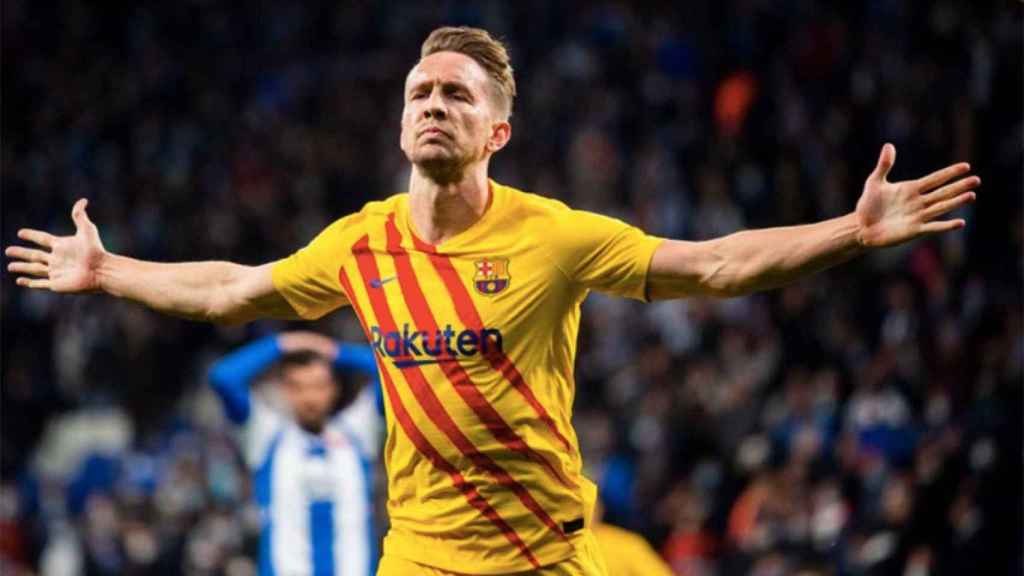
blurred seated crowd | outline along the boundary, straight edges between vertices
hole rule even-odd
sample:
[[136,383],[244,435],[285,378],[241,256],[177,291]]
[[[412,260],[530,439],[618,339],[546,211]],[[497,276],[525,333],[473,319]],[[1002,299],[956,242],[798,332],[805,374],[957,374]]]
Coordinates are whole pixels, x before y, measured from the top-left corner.
[[[797,224],[851,211],[883,142],[894,142],[899,152],[892,179],[913,178],[956,160],[968,160],[985,183],[963,231],[870,255],[782,290],[731,300],[694,299],[645,305],[593,295],[585,302],[577,363],[575,417],[588,474],[600,484],[607,521],[642,534],[678,574],[689,576],[1018,574],[1022,563],[1022,380],[1024,376],[1022,162],[1022,10],[1019,3],[727,1],[714,3],[541,2],[287,2],[246,5],[196,0],[102,6],[62,1],[61,9],[15,0],[4,4],[3,244],[23,225],[67,234],[73,199],[86,196],[107,250],[159,261],[226,259],[254,265],[284,257],[348,211],[403,189],[408,170],[397,144],[402,84],[428,31],[444,22],[482,26],[509,41],[519,86],[512,143],[491,162],[495,180],[630,221],[659,236],[702,240],[749,227]],[[205,378],[208,365],[232,348],[287,325],[273,321],[229,328],[178,321],[100,296],[62,297],[16,288],[8,275],[2,292],[2,408],[0,442],[0,570],[3,574],[252,575],[259,520],[238,452]],[[307,327],[347,341],[362,336],[352,314],[342,311]]]

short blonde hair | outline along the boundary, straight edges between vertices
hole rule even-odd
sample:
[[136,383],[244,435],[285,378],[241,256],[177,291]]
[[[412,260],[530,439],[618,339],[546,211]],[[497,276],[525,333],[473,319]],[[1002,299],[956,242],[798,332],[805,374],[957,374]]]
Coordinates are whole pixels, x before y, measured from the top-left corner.
[[442,27],[433,30],[421,46],[421,58],[440,52],[450,51],[463,54],[473,59],[484,69],[493,82],[495,90],[492,91],[499,110],[507,117],[511,115],[513,101],[516,94],[516,87],[509,56],[505,45],[500,41],[492,37],[486,30],[469,27]]

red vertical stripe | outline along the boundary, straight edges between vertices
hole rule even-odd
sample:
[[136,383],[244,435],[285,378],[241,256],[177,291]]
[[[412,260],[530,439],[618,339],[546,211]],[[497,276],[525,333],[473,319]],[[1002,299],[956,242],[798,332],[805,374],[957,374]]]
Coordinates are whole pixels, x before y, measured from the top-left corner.
[[[468,328],[479,331],[483,329],[483,322],[469,294],[449,259],[437,252],[435,247],[420,240],[413,234],[413,241],[417,249],[426,252],[449,292],[461,321]],[[573,452],[572,445],[558,429],[556,423],[533,393],[512,361],[505,353],[495,347],[490,349],[487,358],[493,368],[501,373],[525,399],[567,452]]]
[[[518,534],[498,513],[486,500],[472,483],[464,478],[461,473],[436,450],[417,427],[405,407],[389,374],[378,356],[378,367],[394,416],[417,450],[429,460],[436,468],[449,475],[455,487],[464,495],[468,502],[497,527],[502,534],[506,537],[535,568],[540,568],[540,564]],[[371,338],[369,328],[344,268],[340,268],[339,278],[362,325],[367,338]]]
[[[524,487],[488,456],[480,452],[462,432],[448,414],[418,366],[408,365],[400,368],[405,379],[424,411],[431,420],[449,439],[454,445],[478,467],[495,477],[499,484],[511,490],[525,506],[562,539],[567,539],[561,529],[541,507]],[[370,287],[368,291],[369,300],[375,316],[382,329],[388,332],[398,332],[397,326],[390,309],[383,289]],[[368,248],[368,236],[365,236],[353,246],[353,252],[364,283],[369,284],[370,280],[380,278],[379,270],[374,256]]]
[[[456,391],[484,424],[494,437],[510,449],[525,456],[544,467],[558,481],[564,485],[575,488],[575,484],[566,478],[542,455],[538,453],[526,444],[505,421],[495,408],[479,390],[461,365],[456,362],[443,362],[439,365]],[[419,329],[434,333],[440,330],[419,284],[407,251],[401,247],[401,235],[394,222],[393,212],[386,222],[387,251],[394,258],[398,281],[415,323]]]

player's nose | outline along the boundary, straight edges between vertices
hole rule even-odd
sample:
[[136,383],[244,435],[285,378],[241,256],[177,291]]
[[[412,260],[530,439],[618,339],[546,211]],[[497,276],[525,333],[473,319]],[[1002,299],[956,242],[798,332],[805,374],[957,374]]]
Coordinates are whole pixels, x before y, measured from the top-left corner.
[[429,107],[424,110],[424,114],[425,118],[431,119],[442,120],[446,118],[446,111],[441,107]]
[[431,119],[442,120],[446,118],[447,114],[445,103],[443,98],[440,93],[440,90],[436,89],[432,91],[425,104],[423,113],[425,118]]

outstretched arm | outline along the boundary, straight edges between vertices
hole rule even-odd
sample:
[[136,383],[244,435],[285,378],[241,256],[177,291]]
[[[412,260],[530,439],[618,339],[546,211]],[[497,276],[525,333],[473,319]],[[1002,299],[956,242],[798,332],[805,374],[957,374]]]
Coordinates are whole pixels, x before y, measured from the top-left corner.
[[696,295],[728,297],[779,287],[847,260],[869,249],[895,245],[926,235],[959,229],[965,225],[964,220],[935,220],[975,199],[974,189],[981,183],[977,176],[964,177],[971,170],[967,163],[955,164],[916,180],[889,183],[886,178],[895,160],[895,148],[889,143],[883,147],[877,166],[868,178],[854,212],[842,217],[807,225],[744,231],[720,238],[702,242],[666,241],[655,251],[648,273],[648,296],[652,299],[665,299]]
[[101,292],[138,302],[160,312],[188,319],[227,323],[240,323],[262,318],[298,319],[294,310],[276,291],[271,280],[270,265],[247,266],[221,261],[174,263],[147,262],[109,253],[104,248],[97,228],[86,215],[87,200],[81,199],[74,206],[71,214],[77,230],[73,236],[55,236],[43,231],[28,229],[19,230],[18,237],[32,243],[34,247],[10,246],[4,253],[14,260],[8,267],[8,271],[24,275],[17,278],[17,285],[61,293],[78,293]]

